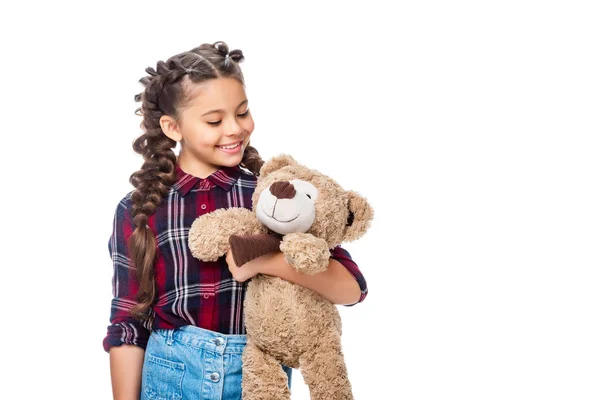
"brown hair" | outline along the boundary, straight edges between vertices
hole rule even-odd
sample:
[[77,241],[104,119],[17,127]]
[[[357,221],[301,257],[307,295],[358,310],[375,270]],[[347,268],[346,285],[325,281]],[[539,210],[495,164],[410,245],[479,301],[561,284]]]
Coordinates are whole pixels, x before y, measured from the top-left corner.
[[[134,97],[136,102],[142,102],[141,106],[135,110],[135,114],[144,117],[140,125],[144,133],[133,142],[134,151],[142,155],[144,160],[141,169],[130,175],[130,183],[136,188],[131,197],[132,203],[131,213],[135,227],[128,243],[131,259],[135,266],[138,280],[140,284],[136,298],[137,303],[131,310],[131,314],[137,319],[143,321],[151,318],[151,308],[156,296],[154,269],[156,239],[148,224],[148,220],[176,180],[175,164],[177,159],[173,149],[177,143],[165,135],[162,130],[159,121],[161,116],[168,115],[179,121],[179,110],[188,102],[193,84],[198,84],[212,79],[229,77],[237,79],[244,86],[243,74],[238,64],[245,60],[241,50],[234,50],[230,52],[227,44],[221,41],[213,44],[206,43],[185,52],[170,57],[166,62],[158,61],[155,69],[149,66],[145,71],[150,75],[139,80],[145,87],[144,91]],[[240,164],[257,175],[263,162],[257,150],[251,146],[247,146]]]

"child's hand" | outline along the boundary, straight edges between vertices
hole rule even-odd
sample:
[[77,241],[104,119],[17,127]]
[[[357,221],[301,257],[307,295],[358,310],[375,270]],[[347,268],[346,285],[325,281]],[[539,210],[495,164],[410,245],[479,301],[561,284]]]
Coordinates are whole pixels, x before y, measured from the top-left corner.
[[[256,265],[253,260],[246,263],[241,266],[237,266],[235,262],[233,257],[231,247],[226,254],[226,261],[228,265],[228,268],[234,279],[239,282],[244,282],[249,279],[255,276],[258,272]],[[257,258],[260,259],[261,257]]]

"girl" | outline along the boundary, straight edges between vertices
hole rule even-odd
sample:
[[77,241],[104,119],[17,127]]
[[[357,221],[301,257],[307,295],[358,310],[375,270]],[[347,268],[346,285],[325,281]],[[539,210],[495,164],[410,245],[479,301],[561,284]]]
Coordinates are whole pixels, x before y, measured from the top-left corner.
[[[139,80],[146,88],[134,98],[142,103],[135,113],[143,117],[141,126],[144,132],[133,144],[134,150],[145,158],[142,168],[131,175],[130,181],[135,188],[120,201],[116,209],[109,246],[114,269],[112,308],[104,348],[109,355],[114,399],[164,398],[241,399],[241,356],[245,343],[243,303],[247,280],[259,273],[274,275],[309,288],[336,304],[353,305],[363,300],[367,293],[366,281],[348,253],[340,247],[333,249],[328,271],[312,276],[299,273],[285,261],[281,252],[268,254],[238,267],[229,254],[216,262],[202,262],[192,257],[188,245],[188,231],[196,217],[222,207],[252,207],[251,198],[262,161],[256,149],[248,144],[255,125],[248,107],[243,76],[239,64],[244,58],[240,50],[229,51],[225,42],[217,42],[200,46],[157,63],[156,69],[146,68],[147,76]],[[172,150],[178,142],[181,146],[177,157]],[[291,369],[282,365],[290,379]]]

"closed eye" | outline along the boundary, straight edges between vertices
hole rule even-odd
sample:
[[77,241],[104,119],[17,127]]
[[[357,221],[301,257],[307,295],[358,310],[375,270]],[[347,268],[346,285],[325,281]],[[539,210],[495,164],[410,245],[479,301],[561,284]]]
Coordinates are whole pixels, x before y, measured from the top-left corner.
[[[220,124],[221,123],[220,119],[219,121],[209,122],[207,122],[209,125],[216,126]],[[247,111],[242,114],[238,114],[238,117],[244,118],[247,117],[247,116],[249,112],[249,108]]]

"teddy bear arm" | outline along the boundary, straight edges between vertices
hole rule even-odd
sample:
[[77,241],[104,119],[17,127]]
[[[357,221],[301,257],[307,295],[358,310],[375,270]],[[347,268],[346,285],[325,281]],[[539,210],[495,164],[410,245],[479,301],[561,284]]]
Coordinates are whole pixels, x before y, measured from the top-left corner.
[[189,232],[189,246],[193,256],[204,261],[215,261],[220,257],[226,254],[230,247],[229,240],[230,236],[235,235],[242,235],[262,233],[266,231],[257,219],[252,211],[245,208],[237,208],[219,209],[200,216],[193,222]]
[[323,239],[307,233],[293,233],[284,236],[280,249],[284,254],[286,261],[300,272],[311,275],[325,271],[329,264],[330,253],[327,242]]

